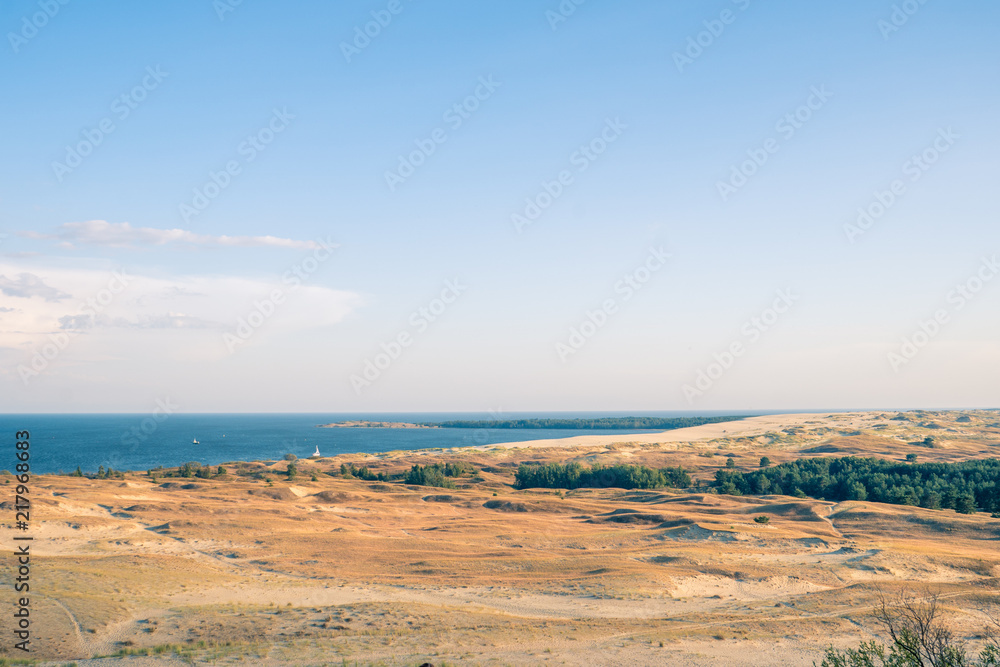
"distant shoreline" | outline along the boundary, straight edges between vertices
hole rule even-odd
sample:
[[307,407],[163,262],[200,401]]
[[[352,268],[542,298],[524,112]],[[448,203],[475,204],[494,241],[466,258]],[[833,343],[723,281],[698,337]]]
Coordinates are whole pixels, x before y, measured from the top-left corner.
[[433,423],[429,422],[422,423],[360,420],[350,420],[317,425],[322,428],[396,428],[400,429],[423,428],[510,430],[594,430],[663,431],[695,427],[709,424],[722,423],[745,420],[749,417],[745,415],[698,417],[611,417],[589,418],[539,418],[496,420],[456,420]]
[[380,422],[359,420],[357,421],[348,421],[323,424],[318,425],[319,428],[398,428],[396,429],[411,428],[425,429],[432,428],[441,428],[433,424],[423,424],[403,422]]

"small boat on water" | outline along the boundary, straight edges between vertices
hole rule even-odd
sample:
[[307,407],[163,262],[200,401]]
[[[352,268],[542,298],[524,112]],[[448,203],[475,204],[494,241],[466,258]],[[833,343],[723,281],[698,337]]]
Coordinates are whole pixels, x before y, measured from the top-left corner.
[[200,444],[200,443],[197,439],[193,439],[193,444]]
[[309,458],[317,458],[321,456],[320,452],[317,444],[314,454]]

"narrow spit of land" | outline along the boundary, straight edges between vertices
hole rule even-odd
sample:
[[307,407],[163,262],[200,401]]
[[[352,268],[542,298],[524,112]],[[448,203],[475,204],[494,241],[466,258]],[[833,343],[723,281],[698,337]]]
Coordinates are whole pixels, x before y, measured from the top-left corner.
[[505,430],[522,429],[571,430],[649,430],[664,431],[746,419],[746,416],[715,416],[711,417],[674,417],[670,418],[650,417],[609,417],[564,419],[534,418],[499,420],[459,420],[419,423],[354,420],[319,425],[324,428],[451,428]]

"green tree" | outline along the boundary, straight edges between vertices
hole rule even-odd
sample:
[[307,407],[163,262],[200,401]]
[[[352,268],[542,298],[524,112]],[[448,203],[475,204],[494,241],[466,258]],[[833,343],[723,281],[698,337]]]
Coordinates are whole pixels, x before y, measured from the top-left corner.
[[735,468],[736,464],[734,458],[730,456],[731,457],[728,457],[725,464],[727,468]]
[[298,474],[297,467],[294,462],[289,462],[287,466],[286,471],[287,475],[290,480],[295,478]]
[[857,500],[862,501],[867,499],[867,491],[864,485],[860,482],[853,482],[848,492],[849,494],[847,499],[852,500]]
[[772,461],[767,456],[763,456],[760,460],[760,468],[764,468],[768,467],[772,465]]
[[975,499],[971,492],[962,492],[955,498],[955,511],[962,514],[973,514],[976,512]]

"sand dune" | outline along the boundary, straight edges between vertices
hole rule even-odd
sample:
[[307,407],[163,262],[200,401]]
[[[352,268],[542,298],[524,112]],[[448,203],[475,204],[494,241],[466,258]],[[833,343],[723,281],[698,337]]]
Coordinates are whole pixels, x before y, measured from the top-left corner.
[[[36,478],[38,624],[50,639],[39,656],[68,660],[164,644],[183,646],[191,659],[239,664],[424,663],[536,665],[542,663],[599,664],[810,664],[830,642],[845,646],[871,636],[872,585],[934,587],[946,594],[956,631],[972,637],[980,596],[998,590],[1000,521],[988,516],[853,501],[841,503],[778,496],[734,497],[701,491],[596,489],[515,491],[511,486],[516,465],[526,460],[683,466],[705,484],[731,455],[742,469],[753,469],[763,454],[778,462],[800,456],[857,454],[902,458],[909,449],[927,460],[962,460],[998,450],[1000,439],[985,419],[958,423],[958,413],[935,414],[940,447],[922,448],[922,419],[892,420],[893,412],[765,417],[642,436],[599,436],[458,450],[362,454],[298,462],[302,477],[289,483],[279,475],[282,463],[229,465],[239,473],[197,482],[132,474],[124,482],[48,476]],[[341,478],[339,464],[346,461],[389,473],[447,459],[471,463],[479,472],[449,490]],[[176,647],[157,657],[129,657],[136,665],[177,663]],[[765,526],[752,520],[763,513],[770,518]]]

